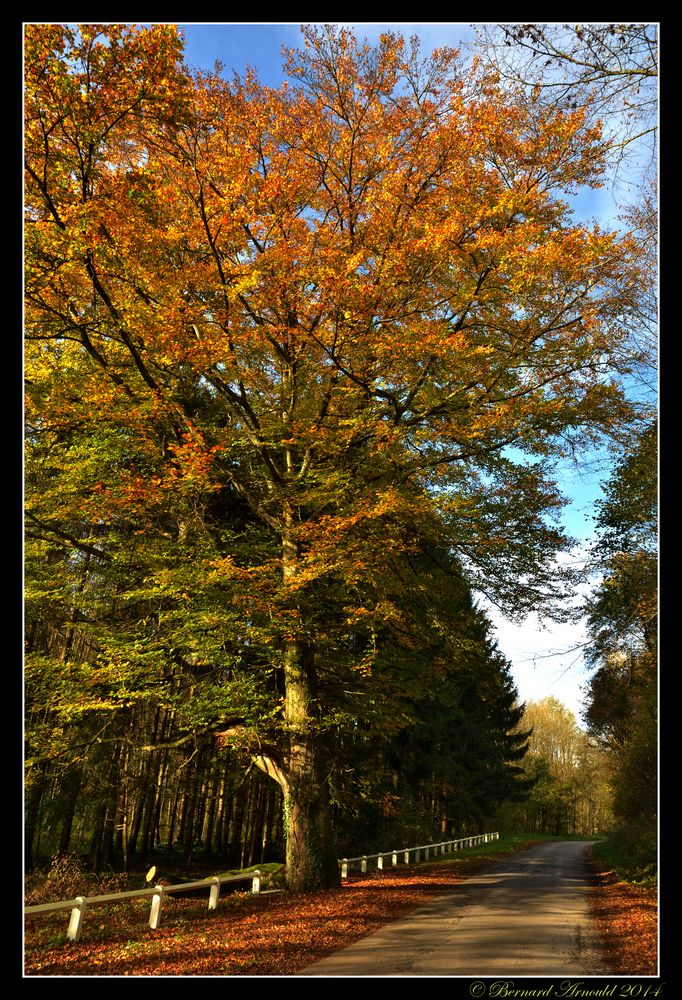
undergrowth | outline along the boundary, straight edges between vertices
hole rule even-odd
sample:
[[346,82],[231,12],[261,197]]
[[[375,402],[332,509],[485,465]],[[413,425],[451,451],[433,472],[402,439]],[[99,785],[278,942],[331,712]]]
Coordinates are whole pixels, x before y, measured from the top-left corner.
[[613,832],[606,840],[594,845],[592,852],[595,859],[612,870],[623,880],[639,885],[655,885],[657,880],[657,843],[656,830],[651,828],[651,824],[644,821],[635,821]]

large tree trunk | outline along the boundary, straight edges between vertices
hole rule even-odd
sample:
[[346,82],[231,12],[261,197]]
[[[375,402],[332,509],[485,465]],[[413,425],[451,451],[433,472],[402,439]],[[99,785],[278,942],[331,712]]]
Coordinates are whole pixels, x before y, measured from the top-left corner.
[[[284,794],[287,880],[291,889],[308,890],[337,886],[339,882],[339,873],[331,823],[327,782],[328,768],[317,730],[317,684],[314,647],[299,639],[292,639],[286,644],[284,665],[285,683],[285,717],[288,733],[288,747],[283,769],[285,781],[280,781]],[[282,539],[283,553],[283,574],[285,583],[295,575],[301,555],[294,536],[292,515],[287,511]]]
[[306,890],[334,887],[339,884],[339,872],[331,822],[326,777],[323,773],[315,748],[300,744],[292,750],[284,805],[285,815],[287,880],[291,889]]
[[[293,636],[284,643],[284,679],[285,691],[284,708],[285,742],[276,748],[265,748],[258,739],[253,742],[252,761],[280,785],[284,799],[284,830],[286,842],[287,885],[294,890],[313,890],[338,886],[340,880],[328,792],[329,760],[320,733],[320,719],[317,701],[315,650],[311,644]],[[285,584],[295,576],[300,556],[293,529],[293,517],[287,512],[282,536],[283,558],[283,577]],[[231,730],[218,734],[224,739],[229,738]]]

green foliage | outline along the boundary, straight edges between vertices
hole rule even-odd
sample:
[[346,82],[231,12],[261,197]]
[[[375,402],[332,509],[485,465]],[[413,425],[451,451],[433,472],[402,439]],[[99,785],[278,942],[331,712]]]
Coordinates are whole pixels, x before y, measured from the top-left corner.
[[591,731],[602,740],[609,753],[615,812],[619,826],[603,856],[624,877],[640,880],[655,877],[657,861],[658,772],[657,581],[657,429],[655,423],[643,430],[629,454],[623,458],[607,486],[598,522],[601,533],[597,549],[603,578],[588,606],[595,671],[591,680],[585,717]]
[[658,860],[657,839],[656,832],[646,817],[641,817],[620,827],[610,835],[606,841],[595,845],[592,849],[594,856],[612,869],[622,878],[628,881],[649,884],[657,881]]
[[332,780],[338,809],[339,838],[347,854],[392,842],[410,843],[483,828],[502,800],[527,795],[528,785],[519,764],[526,751],[527,734],[516,730],[521,713],[507,664],[489,637],[490,624],[474,605],[456,561],[441,551],[426,551],[408,559],[421,590],[409,601],[400,631],[377,635],[376,679],[383,723],[358,728],[342,743],[345,768]]
[[598,524],[601,534],[597,549],[604,578],[588,605],[589,625],[593,643],[592,659],[596,669],[592,678],[585,717],[592,732],[603,740],[611,752],[616,814],[628,824],[646,819],[654,828],[657,814],[657,601],[656,514],[657,492],[657,436],[655,423],[644,429],[606,487]]
[[656,420],[643,429],[630,452],[626,454],[619,465],[616,474],[605,484],[604,499],[598,502],[597,525],[600,532],[596,551],[606,556],[624,551],[643,550],[650,553],[655,552],[658,498],[657,481],[658,449],[658,428]]

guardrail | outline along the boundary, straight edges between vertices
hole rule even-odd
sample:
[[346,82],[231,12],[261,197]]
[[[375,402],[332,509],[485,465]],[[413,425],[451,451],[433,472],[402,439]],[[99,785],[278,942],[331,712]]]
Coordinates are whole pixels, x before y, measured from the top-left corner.
[[[66,939],[77,942],[81,935],[86,911],[89,907],[110,904],[134,899],[151,898],[149,929],[156,929],[160,926],[164,897],[177,895],[203,888],[209,889],[208,911],[217,909],[221,887],[228,883],[251,881],[251,892],[258,895],[261,885],[260,871],[256,870],[248,875],[216,876],[206,879],[172,885],[159,884],[150,888],[90,897],[82,896],[51,903],[25,906],[25,915],[36,915],[67,910],[71,910]],[[341,877],[347,879],[349,867],[359,862],[361,872],[366,874],[369,862],[376,860],[378,870],[383,870],[385,859],[391,859],[392,866],[398,866],[400,857],[405,864],[416,863],[457,851],[498,840],[499,832],[493,832],[463,838],[357,857],[340,859]]]
[[413,855],[413,863],[421,862],[423,853],[423,860],[429,860],[431,856],[435,857],[482,844],[499,840],[499,832],[493,832],[447,841],[375,854],[339,859],[338,863],[341,867],[341,878],[347,878],[349,865],[360,862],[360,873],[366,873],[368,861],[377,860],[377,869],[382,870],[384,866],[384,859],[391,859],[391,866],[397,866],[401,856],[405,864],[409,864],[411,855]]
[[174,885],[157,885],[150,888],[90,897],[78,896],[73,899],[27,906],[24,911],[26,915],[34,915],[65,910],[71,910],[67,934],[68,940],[78,941],[81,935],[85,913],[89,907],[113,903],[140,898],[151,898],[149,925],[150,929],[157,929],[160,925],[164,897],[168,895],[179,895],[185,892],[203,888],[209,889],[208,910],[216,910],[221,888],[225,883],[252,881],[252,893],[259,894],[261,885],[260,872],[257,870],[246,875],[226,876],[216,876],[206,879]]

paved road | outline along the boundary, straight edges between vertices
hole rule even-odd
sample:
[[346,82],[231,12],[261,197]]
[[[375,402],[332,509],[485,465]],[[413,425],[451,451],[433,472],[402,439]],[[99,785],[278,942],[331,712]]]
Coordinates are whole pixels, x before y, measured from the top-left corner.
[[306,976],[460,976],[515,975],[519,976],[608,975],[601,958],[587,903],[586,852],[589,842],[559,842],[543,844],[499,862],[418,910],[297,973]]

